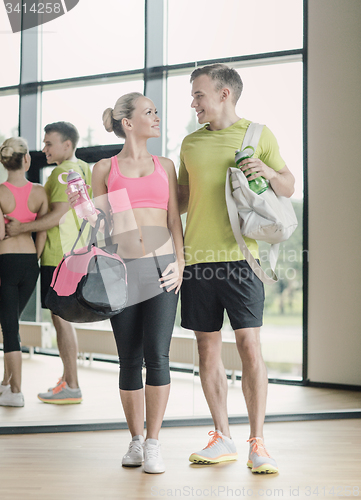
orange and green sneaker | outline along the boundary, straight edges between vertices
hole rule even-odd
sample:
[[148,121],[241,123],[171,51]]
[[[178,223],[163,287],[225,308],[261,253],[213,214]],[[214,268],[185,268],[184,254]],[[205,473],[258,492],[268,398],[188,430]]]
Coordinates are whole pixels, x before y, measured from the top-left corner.
[[69,387],[67,383],[64,381],[46,393],[42,393],[38,394],[38,398],[45,403],[56,404],[60,405],[73,404],[81,403],[82,399],[82,394],[80,388],[73,389]]
[[250,446],[249,457],[247,465],[254,473],[278,473],[278,468],[275,459],[271,458],[264,445],[263,439],[258,437],[254,437],[249,439]]

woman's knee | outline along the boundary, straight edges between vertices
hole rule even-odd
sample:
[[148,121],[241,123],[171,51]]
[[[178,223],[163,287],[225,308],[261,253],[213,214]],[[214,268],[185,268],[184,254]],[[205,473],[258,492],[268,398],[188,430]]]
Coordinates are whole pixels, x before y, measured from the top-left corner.
[[17,351],[21,351],[20,337],[18,332],[12,334],[8,334],[3,331],[3,347],[4,353],[12,352]]
[[123,390],[137,390],[143,387],[142,375],[143,361],[143,357],[127,358],[120,357],[119,360],[120,371],[119,378],[119,388]]
[[146,372],[146,384],[153,386],[159,386],[166,385],[170,383],[170,374],[169,359],[169,355],[159,355],[150,359],[146,358],[145,360]]

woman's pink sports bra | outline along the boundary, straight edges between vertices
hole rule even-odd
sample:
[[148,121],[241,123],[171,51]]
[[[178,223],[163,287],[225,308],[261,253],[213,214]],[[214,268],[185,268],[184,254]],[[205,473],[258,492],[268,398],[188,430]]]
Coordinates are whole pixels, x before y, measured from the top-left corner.
[[108,198],[113,213],[118,213],[127,210],[137,208],[158,208],[168,210],[169,190],[169,184],[167,174],[161,165],[157,156],[152,156],[154,167],[154,172],[148,176],[132,178],[122,175],[119,169],[118,160],[116,156],[111,158],[111,167],[108,180]]
[[[3,183],[12,193],[15,199],[16,204],[15,208],[11,213],[7,214],[11,217],[15,218],[22,223],[31,222],[35,220],[37,216],[37,213],[31,212],[28,206],[28,202],[29,196],[33,185],[30,181],[24,187],[18,187],[13,185],[6,181]],[[5,224],[10,221],[5,217]]]

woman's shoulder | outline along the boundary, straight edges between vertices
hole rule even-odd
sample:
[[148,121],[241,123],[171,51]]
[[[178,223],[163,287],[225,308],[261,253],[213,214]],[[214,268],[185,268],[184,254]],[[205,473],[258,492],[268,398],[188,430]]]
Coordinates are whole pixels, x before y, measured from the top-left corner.
[[35,193],[39,195],[43,195],[46,196],[46,191],[43,185],[42,185],[38,183],[32,183],[32,189],[34,192]]
[[99,177],[106,177],[109,173],[111,168],[112,160],[111,158],[106,158],[99,160],[93,167],[92,172],[92,176],[94,179],[94,176]]
[[171,159],[164,157],[159,156],[157,157],[162,167],[168,172],[169,172],[173,171],[175,167],[173,162]]
[[93,170],[95,169],[100,172],[103,171],[105,172],[110,170],[111,165],[112,161],[112,158],[105,158],[100,160],[94,165]]

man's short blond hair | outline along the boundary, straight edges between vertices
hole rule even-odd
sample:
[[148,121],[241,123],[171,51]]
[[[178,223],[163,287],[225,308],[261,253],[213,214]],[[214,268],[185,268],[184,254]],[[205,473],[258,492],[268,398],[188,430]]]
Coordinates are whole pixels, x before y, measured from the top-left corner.
[[204,67],[195,69],[192,73],[190,79],[191,83],[198,77],[202,75],[207,75],[215,82],[216,86],[216,90],[218,91],[225,87],[229,87],[231,91],[233,96],[233,101],[235,105],[240,98],[243,88],[243,83],[241,77],[235,69],[231,68],[224,64],[216,63],[215,64],[204,66]]

